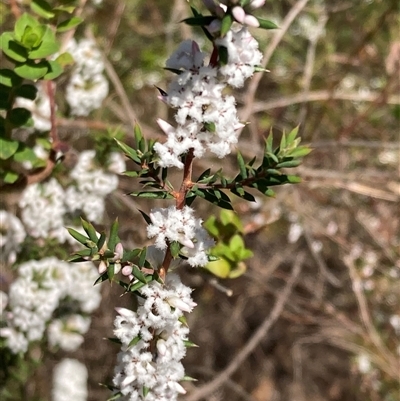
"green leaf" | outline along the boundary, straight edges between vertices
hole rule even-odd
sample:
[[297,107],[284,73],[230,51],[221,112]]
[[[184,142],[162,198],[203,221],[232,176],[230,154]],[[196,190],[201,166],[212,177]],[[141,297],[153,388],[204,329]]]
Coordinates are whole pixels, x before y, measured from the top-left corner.
[[109,340],[111,342],[121,345],[122,343],[123,342],[119,339],[115,337],[108,337],[107,340]]
[[138,256],[142,250],[143,249],[133,249],[135,250],[128,251],[124,251],[124,256],[123,254],[122,262],[132,262],[132,260]]
[[287,145],[290,146],[295,140],[299,130],[299,126],[296,126],[287,136]]
[[90,240],[97,244],[98,242],[98,237],[95,229],[93,225],[87,221],[81,218],[81,223],[84,230],[87,234],[89,236]]
[[216,19],[216,17],[212,16],[205,16],[199,15],[199,16],[187,18],[181,21],[182,22],[186,23],[187,25],[194,26],[206,26]]
[[59,45],[56,40],[54,33],[51,28],[46,26],[41,42],[37,49],[30,51],[28,55],[29,59],[35,59],[44,58],[54,54],[59,50]]
[[231,188],[231,192],[243,199],[248,200],[246,201],[254,202],[256,201],[253,195],[246,191],[241,187],[237,187],[232,189]]
[[4,53],[6,55],[13,60],[17,62],[24,62],[27,60],[28,54],[26,49],[15,41],[14,40],[14,35],[10,32],[4,32],[0,37],[0,48]]
[[34,62],[30,60],[14,68],[14,72],[21,77],[27,79],[35,81],[43,77],[47,72],[49,68],[49,63],[46,61],[42,61],[38,63],[34,63]]
[[294,158],[300,158],[305,156],[312,152],[312,149],[305,146],[301,146],[297,148],[290,152],[290,156]]
[[247,268],[246,264],[242,262],[239,262],[231,270],[228,276],[231,279],[237,278],[241,276],[246,272]]
[[179,242],[175,241],[174,241],[170,243],[170,250],[173,258],[176,258],[178,256],[181,249],[181,244]]
[[28,161],[34,163],[38,158],[32,148],[29,147],[22,143],[20,143],[20,145],[17,151],[13,156],[14,161],[21,163],[24,162]]
[[293,184],[302,182],[302,179],[299,177],[295,175],[287,175],[287,180],[289,183],[293,183]]
[[208,131],[212,133],[214,133],[216,130],[216,126],[214,122],[205,122],[204,124],[204,128]]
[[140,335],[137,336],[131,340],[128,346],[128,348],[135,346],[141,339]]
[[37,25],[39,26],[32,27],[28,26],[26,27],[21,39],[21,42],[23,46],[30,50],[35,47],[39,46],[41,43],[46,30],[46,26],[44,25]]
[[225,36],[228,31],[229,31],[231,27],[233,22],[233,18],[231,14],[227,13],[229,14],[225,14],[221,22],[221,29],[220,34],[221,32],[221,37]]
[[267,20],[260,18],[256,17],[260,25],[259,27],[263,29],[268,29],[266,30],[273,29],[278,29],[279,27],[273,22],[269,20]]
[[[0,84],[0,110],[7,110],[13,107],[11,103],[13,99],[12,100],[11,92],[11,88],[8,87]],[[4,129],[4,121],[2,119],[0,122],[0,129]]]
[[106,241],[106,235],[104,231],[102,233],[101,231],[100,237],[97,242],[97,247],[100,251],[104,245]]
[[281,149],[279,150],[284,150],[287,146],[287,144],[286,135],[284,131],[282,134],[282,135],[279,148]]
[[[147,285],[140,281],[137,282],[129,286],[128,291],[133,292],[134,292],[141,288]],[[152,276],[147,276],[146,279],[146,283],[148,283],[152,280]]]
[[17,88],[15,92],[16,97],[21,97],[32,100],[35,100],[38,90],[36,87],[36,86],[29,84],[24,84]]
[[23,13],[18,19],[15,24],[14,28],[14,32],[15,38],[17,41],[21,41],[26,27],[29,26],[33,28],[39,25],[39,23],[35,18],[30,15],[26,13]]
[[138,264],[141,269],[144,265],[146,260],[147,249],[145,246],[141,252],[139,258]]
[[280,168],[287,168],[296,167],[300,165],[301,164],[301,160],[295,159],[296,160],[285,161],[280,163],[275,167]]
[[18,141],[4,138],[0,138],[0,159],[5,160],[6,160],[15,154],[19,146],[19,142]]
[[213,262],[209,262],[205,267],[206,269],[216,276],[222,278],[227,278],[229,275],[231,268],[231,264],[225,259],[220,259],[218,260]]
[[229,56],[228,49],[224,46],[218,46],[219,63],[222,67],[223,66],[228,64]]
[[141,160],[138,155],[136,150],[123,143],[116,139],[115,140],[120,148],[121,148],[126,155],[128,157],[134,161],[136,163],[140,165],[141,164]]
[[170,199],[174,198],[173,195],[166,191],[136,191],[131,193],[128,195],[139,197],[153,199]]
[[108,267],[107,268],[107,272],[108,278],[110,282],[112,281],[115,275],[115,265],[114,263],[110,263]]
[[68,231],[71,236],[83,245],[85,245],[87,248],[87,244],[88,238],[77,231],[75,229],[71,228],[67,228]]
[[116,394],[111,397],[106,400],[108,401],[114,401],[122,397],[124,395],[120,392],[117,392]]
[[20,176],[16,173],[12,171],[7,171],[3,178],[4,182],[8,184],[12,184],[16,182],[19,177]]
[[266,140],[265,141],[265,153],[273,153],[273,137],[272,130],[271,130]]
[[19,127],[25,125],[30,118],[32,113],[28,110],[24,108],[15,108],[13,109],[7,113],[7,120],[11,123],[13,127]]
[[9,69],[0,69],[0,84],[1,84],[7,87],[15,87],[21,84],[23,80],[11,70]]
[[200,347],[196,344],[188,340],[183,340],[184,346],[187,348],[193,348],[193,347],[197,348]]
[[245,164],[243,157],[240,152],[241,151],[237,151],[237,159],[239,167],[241,177],[244,179],[247,178],[247,172]]
[[83,19],[75,16],[62,22],[57,25],[57,32],[64,32],[74,28],[83,22]]
[[105,272],[100,276],[98,277],[94,283],[94,285],[96,285],[105,281],[108,280],[108,274],[109,273]]
[[116,245],[120,242],[120,240],[118,236],[118,230],[119,228],[118,217],[113,223],[110,229],[110,234],[108,244],[109,249],[114,250]]
[[64,68],[64,67],[73,65],[75,62],[75,61],[70,53],[66,52],[65,52],[61,54],[54,60],[58,63]]
[[48,2],[44,0],[32,0],[30,6],[32,11],[44,18],[49,19],[55,16],[54,11],[53,13],[52,8]]
[[245,246],[242,236],[241,236],[237,234],[230,239],[229,246],[232,252],[236,253],[242,249],[246,247]]
[[134,276],[136,278],[141,282],[145,284],[147,284],[146,277],[143,273],[138,267],[139,266],[134,265],[132,271],[132,273]]
[[138,209],[138,211],[139,211],[146,222],[148,224],[152,224],[152,222],[149,216],[144,212],[142,210]]
[[266,156],[272,159],[274,161],[272,162],[279,163],[279,160],[275,154],[270,152],[265,152],[265,156]]
[[56,61],[49,60],[48,62],[49,66],[49,70],[48,71],[43,78],[43,79],[48,80],[52,80],[56,78],[62,74],[63,72],[63,67]]

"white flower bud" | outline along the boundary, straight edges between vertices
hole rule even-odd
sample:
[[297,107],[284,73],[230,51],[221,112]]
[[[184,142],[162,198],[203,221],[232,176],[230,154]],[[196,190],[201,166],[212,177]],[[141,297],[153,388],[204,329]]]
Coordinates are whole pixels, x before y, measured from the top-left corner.
[[107,265],[105,261],[102,260],[99,265],[98,267],[98,271],[100,275],[101,274],[105,273],[107,269]]
[[129,265],[127,265],[123,267],[121,273],[122,271],[122,275],[127,276],[131,275],[132,271],[132,267]]
[[157,350],[160,355],[164,356],[166,354],[167,348],[165,341],[163,339],[159,339],[157,342]]

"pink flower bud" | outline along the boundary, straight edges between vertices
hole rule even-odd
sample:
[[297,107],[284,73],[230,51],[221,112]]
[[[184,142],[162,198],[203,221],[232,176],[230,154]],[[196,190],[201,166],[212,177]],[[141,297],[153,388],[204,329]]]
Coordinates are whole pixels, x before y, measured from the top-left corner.
[[122,271],[122,275],[127,276],[131,275],[132,271],[132,267],[129,265],[127,265],[123,267],[121,273]]
[[192,310],[197,304],[193,302],[190,302],[190,305],[182,300],[182,299],[176,296],[173,296],[167,299],[166,299],[169,305],[175,308],[185,312],[191,312]]
[[176,131],[175,130],[174,127],[167,122],[159,118],[157,120],[158,126],[163,130],[166,135],[171,134]]
[[232,9],[232,14],[236,21],[242,23],[243,25],[244,21],[246,15],[245,12],[243,8],[239,6],[237,6]]
[[259,27],[260,24],[259,23],[256,17],[255,17],[251,15],[246,15],[244,19],[244,24],[248,26],[255,27]]
[[265,4],[265,0],[253,0],[252,2],[251,0],[250,6],[252,9],[256,9],[261,7]]
[[118,314],[123,317],[128,318],[136,316],[136,314],[135,312],[125,308],[120,307],[116,307],[115,309]]
[[115,254],[114,260],[119,260],[123,258],[123,245],[120,243],[118,243],[115,247],[114,252],[114,256]]

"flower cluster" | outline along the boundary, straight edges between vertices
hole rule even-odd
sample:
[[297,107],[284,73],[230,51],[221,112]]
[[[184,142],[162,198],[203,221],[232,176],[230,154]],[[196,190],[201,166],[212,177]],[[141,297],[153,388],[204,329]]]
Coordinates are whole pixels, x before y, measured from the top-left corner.
[[116,174],[121,172],[126,168],[122,156],[115,153],[111,155],[110,160],[109,173],[95,165],[95,151],[84,151],[80,155],[77,163],[69,175],[75,182],[77,186],[71,185],[65,190],[54,177],[45,183],[36,183],[27,187],[21,197],[19,204],[22,210],[21,217],[28,233],[35,238],[56,238],[62,243],[70,239],[65,226],[65,214],[79,214],[82,210],[90,221],[101,222],[105,208],[105,197],[118,187],[118,178]]
[[47,183],[42,184],[36,183],[28,186],[24,191],[19,202],[19,206],[22,210],[21,215],[22,220],[29,234],[36,238],[44,238],[49,237],[54,238],[58,238],[60,242],[64,242],[66,237],[64,225],[63,215],[67,212],[64,204],[65,196],[64,191],[62,187],[55,178],[51,178]]
[[196,42],[188,40],[183,42],[168,60],[166,64],[169,69],[179,72],[168,88],[168,93],[162,95],[162,99],[176,111],[175,119],[178,124],[176,128],[159,118],[158,123],[167,136],[167,140],[164,144],[156,143],[154,147],[160,158],[159,165],[163,167],[174,167],[183,168],[181,158],[189,149],[193,149],[194,156],[200,159],[208,149],[220,158],[230,153],[232,145],[237,143],[239,129],[243,127],[237,116],[234,97],[223,93],[224,88],[228,85],[239,87],[243,86],[245,80],[253,74],[255,66],[259,64],[262,56],[258,49],[258,45],[245,26],[239,29],[231,30],[224,37],[215,41],[216,46],[226,47],[228,55],[227,64],[221,67],[210,65],[204,65],[205,54],[201,52]]
[[[18,278],[10,285],[7,310],[5,311],[6,327],[0,330],[0,335],[6,338],[6,343],[13,353],[26,352],[30,342],[41,340],[46,329],[49,343],[54,346],[58,346],[65,350],[70,351],[76,350],[83,343],[83,336],[88,330],[90,323],[90,319],[87,315],[92,312],[99,306],[101,298],[99,287],[93,287],[93,283],[97,276],[96,267],[88,261],[74,266],[53,257],[36,261],[32,260],[19,266],[18,271]],[[58,319],[53,319],[56,313]]]
[[2,262],[10,264],[14,263],[21,244],[24,240],[26,236],[25,230],[21,222],[17,217],[6,211],[0,209],[0,250],[2,257]]
[[56,365],[54,369],[53,377],[52,400],[55,401],[86,401],[88,396],[87,384],[88,374],[86,366],[77,360],[66,358]]
[[131,401],[175,401],[179,393],[185,393],[184,388],[179,383],[184,377],[184,369],[180,361],[186,355],[186,348],[185,344],[189,330],[180,320],[184,312],[190,312],[196,304],[190,298],[191,289],[182,284],[178,275],[169,274],[164,284],[154,281],[139,290],[141,296],[139,306],[136,312],[121,308],[117,309],[118,315],[115,320],[114,334],[122,343],[121,351],[118,356],[118,364],[115,369],[114,384],[123,395],[122,400]]
[[[70,173],[70,177],[76,182],[76,186],[70,186],[66,191],[66,204],[69,212],[74,213],[80,210],[84,212],[88,219],[94,222],[100,222],[104,213],[105,207],[104,198],[118,187],[118,178],[115,174],[106,172],[98,167],[95,162],[95,151],[85,151],[80,154],[78,162]],[[118,174],[125,170],[125,164],[122,158],[119,154],[113,153],[110,162],[110,166],[113,172]]]
[[147,233],[149,238],[156,237],[155,246],[160,249],[165,249],[169,243],[176,241],[183,245],[182,252],[188,259],[188,263],[192,266],[205,266],[208,261],[206,251],[214,245],[214,241],[208,236],[207,232],[202,226],[202,220],[194,218],[194,211],[190,207],[186,206],[181,210],[177,209],[174,205],[167,208],[156,208],[151,210],[150,217],[152,223],[147,228]]
[[71,109],[71,114],[79,116],[86,116],[92,111],[101,107],[102,102],[107,96],[109,87],[108,82],[103,74],[104,68],[104,63],[100,52],[93,41],[89,39],[85,39],[77,43],[74,39],[69,43],[68,50],[72,55],[75,61],[75,67],[66,89],[66,99]]

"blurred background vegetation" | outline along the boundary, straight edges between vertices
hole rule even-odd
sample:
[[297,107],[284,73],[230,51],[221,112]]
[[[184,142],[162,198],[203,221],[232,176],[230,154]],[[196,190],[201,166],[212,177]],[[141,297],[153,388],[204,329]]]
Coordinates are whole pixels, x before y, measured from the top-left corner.
[[[281,134],[299,124],[303,142],[315,149],[296,170],[303,180],[301,184],[278,189],[276,198],[261,199],[254,205],[238,199],[234,205],[242,220],[246,244],[255,254],[248,260],[246,274],[236,279],[215,281],[209,274],[191,269],[181,269],[185,283],[195,288],[194,297],[199,306],[189,318],[191,340],[200,346],[189,351],[184,363],[188,374],[200,380],[188,386],[188,401],[201,400],[201,392],[195,390],[216,377],[230,364],[269,315],[296,265],[296,281],[272,327],[259,339],[253,352],[243,360],[213,393],[203,393],[206,400],[299,401],[399,401],[400,309],[399,138],[400,118],[400,16],[398,0],[291,0],[267,1],[259,16],[273,20],[281,29],[274,31],[252,30],[268,60],[269,73],[257,74],[254,81],[237,94],[240,119],[251,122],[243,131],[238,148],[249,158],[262,151],[264,138],[272,128],[278,140]],[[166,59],[182,39],[195,38],[201,46],[210,47],[200,32],[178,22],[190,13],[186,0],[104,0],[102,4],[88,1],[84,9],[85,23],[76,33],[76,37],[94,37],[107,60],[106,69],[112,90],[100,109],[87,118],[69,118],[62,90],[66,80],[61,77],[58,83],[59,135],[79,150],[89,146],[105,147],[108,128],[132,142],[132,125],[137,120],[148,137],[162,138],[155,118],[172,119],[171,111],[158,99],[155,85],[165,89],[172,74],[162,69]],[[113,306],[131,303],[127,297],[119,298],[120,289],[104,285],[102,307],[97,311],[83,348],[74,355],[89,367],[90,401],[105,400],[110,392],[97,384],[111,381],[117,348],[102,338],[112,336]],[[121,237],[127,246],[148,242],[138,208],[149,211],[148,203],[140,203],[124,195],[135,188],[136,182],[126,178],[121,180],[120,189],[109,198],[108,222],[121,215]],[[48,397],[48,377],[54,363],[62,357],[61,353],[50,356],[48,364],[38,371],[29,391]],[[14,20],[10,6],[16,2],[5,0],[0,4],[1,30],[9,29]],[[222,161],[211,158],[197,162],[198,172],[208,167],[218,170]],[[204,219],[219,212],[196,201],[195,206]],[[235,154],[223,161],[224,170],[230,171]],[[65,166],[73,162],[67,156]]]

